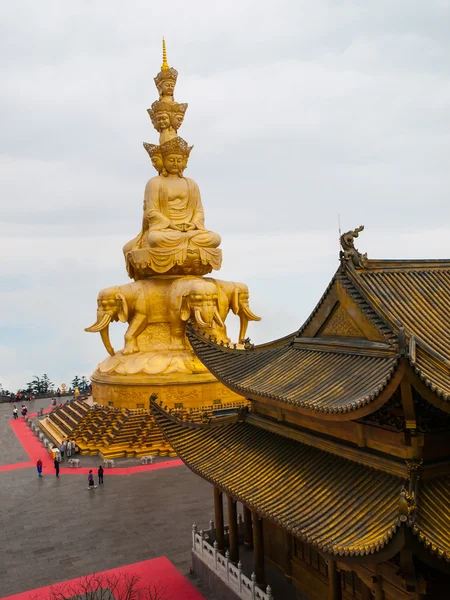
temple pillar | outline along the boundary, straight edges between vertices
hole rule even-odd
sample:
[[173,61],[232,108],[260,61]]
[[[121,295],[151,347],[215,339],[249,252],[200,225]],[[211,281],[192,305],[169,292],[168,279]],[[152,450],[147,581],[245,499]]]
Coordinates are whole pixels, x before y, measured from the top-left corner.
[[362,597],[361,595],[362,600],[373,600],[373,597],[372,592],[370,587],[368,586],[363,582],[362,583],[362,587],[361,591],[362,593]]
[[373,579],[375,584],[374,589],[374,599],[377,600],[385,600],[385,598],[383,590],[383,579],[381,575],[377,574]]
[[228,514],[229,536],[229,545],[230,559],[233,563],[237,563],[239,560],[239,551],[238,546],[239,540],[239,536],[237,520],[237,510],[236,501],[230,496],[228,496]]
[[328,562],[329,593],[328,598],[331,600],[342,600],[341,575],[337,568],[336,561],[329,559]]
[[225,548],[224,535],[224,526],[223,503],[223,494],[218,488],[214,487],[214,507],[215,521],[216,539],[218,546],[218,551],[223,552]]
[[253,537],[254,557],[254,570],[256,577],[256,581],[260,586],[265,587],[266,583],[265,576],[264,553],[263,532],[263,524],[262,520],[256,512],[252,512]]
[[253,548],[253,535],[252,518],[252,514],[249,508],[244,505],[243,507],[244,519],[244,546],[248,548]]

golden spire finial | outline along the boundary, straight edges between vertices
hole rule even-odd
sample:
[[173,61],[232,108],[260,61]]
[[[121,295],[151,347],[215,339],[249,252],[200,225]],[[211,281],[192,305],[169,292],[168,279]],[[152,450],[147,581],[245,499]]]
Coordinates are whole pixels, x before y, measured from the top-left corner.
[[163,54],[163,62],[161,67],[161,71],[167,70],[170,68],[167,62],[167,57],[165,40],[163,36],[162,42]]

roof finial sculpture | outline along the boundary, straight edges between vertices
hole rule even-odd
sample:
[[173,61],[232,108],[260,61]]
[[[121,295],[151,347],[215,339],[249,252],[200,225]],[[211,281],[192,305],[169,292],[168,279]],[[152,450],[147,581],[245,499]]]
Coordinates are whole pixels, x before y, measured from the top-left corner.
[[351,261],[356,268],[367,268],[367,253],[363,254],[356,249],[354,243],[354,239],[358,237],[360,232],[364,231],[364,226],[359,226],[355,230],[347,232],[341,235],[340,242],[342,249],[340,256],[341,261],[345,261],[349,262]]
[[163,36],[162,42],[163,56],[163,60],[161,68],[161,71],[167,70],[170,68],[167,61],[167,57],[166,46],[164,37]]

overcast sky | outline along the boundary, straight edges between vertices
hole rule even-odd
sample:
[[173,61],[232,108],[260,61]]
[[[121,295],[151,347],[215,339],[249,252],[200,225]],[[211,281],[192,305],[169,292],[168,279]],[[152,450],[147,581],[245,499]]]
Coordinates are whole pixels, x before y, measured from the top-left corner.
[[[194,147],[186,175],[199,182],[208,228],[221,234],[224,260],[219,278],[248,282],[252,307],[264,320],[250,325],[249,334],[257,344],[296,330],[316,303],[338,265],[338,212],[344,231],[365,224],[357,246],[371,258],[448,258],[450,254],[450,37],[450,4],[449,0],[306,1],[302,0],[156,1],[79,0],[75,2],[14,0],[0,3],[1,140],[0,145],[0,381],[6,389],[22,386],[36,374],[47,372],[56,384],[69,383],[74,375],[89,375],[106,354],[98,335],[83,332],[95,320],[96,296],[101,287],[128,282],[121,247],[140,230],[143,191],[147,180],[155,174],[141,142],[158,142],[146,110],[157,97],[153,79],[161,66],[161,37],[166,36],[169,64],[179,71],[175,99],[190,104],[180,134]],[[121,348],[122,325],[111,326],[114,345]]]

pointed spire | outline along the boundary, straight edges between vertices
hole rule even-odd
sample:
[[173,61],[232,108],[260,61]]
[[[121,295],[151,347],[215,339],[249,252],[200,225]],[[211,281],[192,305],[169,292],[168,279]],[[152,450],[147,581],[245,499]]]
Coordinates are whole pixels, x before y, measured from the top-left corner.
[[163,62],[161,67],[161,71],[167,70],[170,68],[167,61],[167,57],[166,46],[164,36],[162,40],[163,58]]

